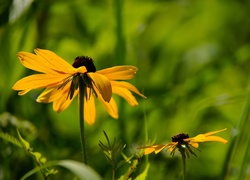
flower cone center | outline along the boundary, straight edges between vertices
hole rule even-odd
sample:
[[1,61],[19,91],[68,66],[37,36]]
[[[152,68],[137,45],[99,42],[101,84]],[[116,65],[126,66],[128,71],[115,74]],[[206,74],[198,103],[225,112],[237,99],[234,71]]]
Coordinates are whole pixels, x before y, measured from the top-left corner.
[[85,66],[87,70],[87,72],[96,72],[96,70],[95,66],[93,62],[93,59],[87,56],[78,56],[80,57],[76,57],[74,63],[71,65],[75,68],[78,68],[82,66]]

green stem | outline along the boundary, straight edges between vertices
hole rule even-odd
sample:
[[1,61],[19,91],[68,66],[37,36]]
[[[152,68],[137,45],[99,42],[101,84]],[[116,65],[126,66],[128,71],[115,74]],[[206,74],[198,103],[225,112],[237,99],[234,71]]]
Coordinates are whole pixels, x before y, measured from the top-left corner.
[[[125,63],[126,56],[125,49],[125,41],[123,31],[123,19],[122,21],[123,13],[123,0],[114,0],[113,3],[114,3],[114,7],[116,26],[116,50],[115,48],[116,56],[115,60],[116,58],[115,64],[117,65],[121,65]],[[120,133],[122,136],[120,137],[122,142],[124,142],[126,141],[125,137],[126,137],[125,114],[125,106],[124,101],[120,101],[119,105],[118,105],[120,110],[121,109],[123,110],[119,112],[119,129]]]
[[[247,128],[246,128],[248,123],[248,118],[250,110],[250,90],[248,93],[248,96],[243,108],[240,118],[238,121],[236,127],[235,125],[235,130],[237,133],[232,138],[228,153],[227,154],[226,159],[224,163],[223,172],[223,177],[224,179],[229,178],[228,172],[229,172],[234,160],[234,158],[238,158],[237,149],[239,146],[240,140],[244,138],[245,139],[244,135],[247,134],[248,130]],[[239,166],[239,170],[241,171],[242,174],[242,162]],[[245,132],[244,133],[244,129],[246,129]]]
[[[146,109],[145,106],[145,101],[143,101],[143,105],[144,119],[144,126],[145,138],[145,142],[148,143],[148,125],[147,116],[145,110]],[[148,157],[149,156],[145,156],[146,158],[146,164],[149,162]]]
[[85,140],[84,129],[84,97],[86,89],[85,83],[84,82],[81,76],[79,76],[79,112],[80,128],[80,133],[81,145],[83,158],[83,162],[87,165],[88,165],[87,156]]
[[183,171],[183,180],[187,179],[186,178],[186,159],[183,155],[182,157]]
[[181,154],[182,158],[183,172],[183,180],[187,179],[186,178],[186,160],[185,149],[179,149],[179,150]]

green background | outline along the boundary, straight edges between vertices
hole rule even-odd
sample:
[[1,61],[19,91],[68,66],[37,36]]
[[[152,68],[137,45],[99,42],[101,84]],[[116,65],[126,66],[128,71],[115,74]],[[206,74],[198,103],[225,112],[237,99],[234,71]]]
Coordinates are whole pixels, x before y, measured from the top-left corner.
[[[93,58],[97,69],[101,69],[117,65],[134,65],[139,69],[134,79],[129,82],[135,85],[148,99],[144,99],[135,95],[139,103],[138,107],[132,107],[121,98],[114,95],[119,107],[119,120],[114,120],[108,115],[101,103],[97,102],[97,119],[93,126],[86,125],[86,139],[90,166],[98,172],[104,179],[111,179],[111,168],[105,158],[98,144],[99,140],[105,141],[103,130],[107,133],[111,140],[115,138],[126,144],[125,153],[131,155],[138,151],[137,147],[146,145],[146,130],[150,141],[159,144],[171,142],[171,137],[181,132],[188,133],[191,138],[198,134],[221,129],[229,128],[218,135],[230,141],[225,145],[217,142],[201,143],[199,148],[201,152],[194,150],[198,157],[191,156],[187,161],[187,179],[238,179],[242,168],[249,164],[248,140],[249,136],[248,97],[250,65],[250,1],[244,0],[147,0],[127,1],[93,0],[36,0],[28,2],[26,6],[24,1],[7,1],[1,0],[0,8],[0,129],[16,137],[16,127],[31,144],[35,151],[41,152],[48,160],[71,159],[81,161],[81,148],[80,144],[77,99],[63,112],[59,113],[53,112],[51,104],[39,104],[35,100],[42,90],[34,90],[23,96],[18,96],[16,92],[11,89],[15,82],[21,78],[34,73],[22,66],[16,55],[20,51],[32,52],[36,48],[48,49],[56,53],[71,64],[77,56],[85,55]],[[31,158],[20,149],[0,138],[0,179],[18,179],[35,166]],[[150,168],[148,172],[148,179],[180,179],[182,171],[181,160],[178,151],[173,159],[167,150],[161,153],[149,155]],[[60,168],[58,173],[50,179],[72,178],[72,174]],[[142,173],[146,161],[144,157],[134,175]],[[117,171],[117,178],[125,172],[129,165],[125,165]],[[234,142],[235,132],[241,132],[235,146]],[[249,177],[249,173],[243,168],[245,178]],[[41,175],[32,176],[40,179]]]

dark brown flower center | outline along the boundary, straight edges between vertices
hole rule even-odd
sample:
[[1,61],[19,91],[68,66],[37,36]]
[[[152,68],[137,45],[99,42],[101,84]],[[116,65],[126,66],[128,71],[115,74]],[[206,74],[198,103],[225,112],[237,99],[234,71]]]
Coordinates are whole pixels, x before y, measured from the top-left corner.
[[189,138],[189,135],[187,134],[181,133],[179,134],[178,134],[172,137],[172,142],[183,142],[183,139]]
[[96,72],[96,70],[95,66],[93,62],[93,59],[87,56],[78,56],[80,57],[76,57],[74,63],[71,65],[75,68],[78,68],[82,66],[85,66],[87,70],[87,72]]

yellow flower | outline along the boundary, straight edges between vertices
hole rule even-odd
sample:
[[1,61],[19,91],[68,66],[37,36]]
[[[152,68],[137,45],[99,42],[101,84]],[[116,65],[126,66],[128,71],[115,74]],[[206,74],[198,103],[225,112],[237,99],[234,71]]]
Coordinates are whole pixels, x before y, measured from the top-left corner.
[[220,142],[226,144],[228,141],[218,136],[214,136],[212,135],[226,130],[226,128],[221,130],[206,133],[204,134],[200,134],[194,137],[191,138],[190,139],[188,134],[181,133],[176,135],[172,137],[172,142],[167,144],[161,145],[154,145],[141,147],[138,149],[144,149],[144,153],[145,155],[155,152],[155,154],[159,153],[161,151],[166,148],[170,151],[170,155],[174,157],[175,151],[177,149],[181,152],[185,151],[184,155],[186,154],[189,158],[189,153],[190,153],[196,156],[196,154],[191,150],[190,146],[195,148],[198,149],[199,145],[200,142],[204,142],[211,141]]
[[124,98],[132,106],[136,106],[138,103],[132,94],[131,91],[145,98],[145,96],[139,92],[137,88],[131,84],[127,82],[116,80],[128,80],[133,78],[138,69],[133,66],[117,66],[97,71],[91,58],[84,56],[77,57],[72,65],[71,65],[53,52],[48,50],[36,49],[34,54],[27,52],[19,52],[17,56],[21,62],[26,68],[39,72],[38,74],[34,74],[23,78],[16,82],[12,88],[14,90],[21,91],[17,94],[23,95],[34,89],[41,88],[46,88],[37,99],[37,102],[44,103],[49,103],[53,102],[53,111],[60,112],[67,108],[75,97],[79,92],[79,77],[83,80],[85,89],[84,96],[85,96],[84,101],[85,104],[84,109],[84,118],[87,123],[92,124],[95,122],[96,112],[94,99],[94,95],[100,100],[112,118],[118,118],[118,109],[116,103],[112,97],[112,93],[116,94]]

